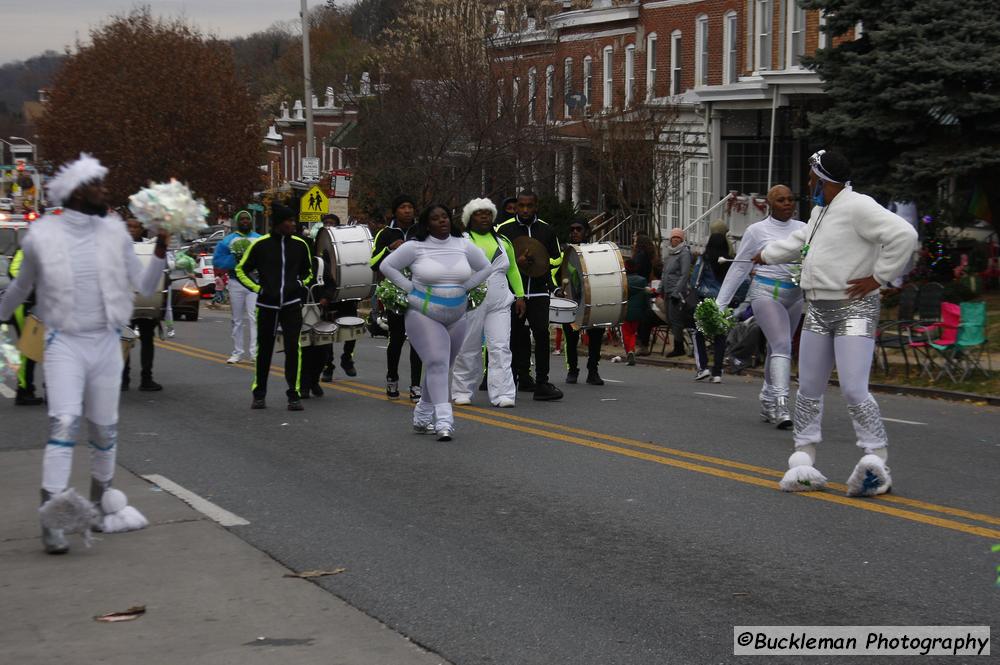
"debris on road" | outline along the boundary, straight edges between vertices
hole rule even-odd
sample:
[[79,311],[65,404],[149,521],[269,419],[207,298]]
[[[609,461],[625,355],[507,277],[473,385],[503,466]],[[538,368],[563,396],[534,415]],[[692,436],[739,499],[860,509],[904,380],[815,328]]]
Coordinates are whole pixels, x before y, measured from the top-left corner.
[[118,612],[113,612],[102,615],[95,616],[94,619],[99,622],[122,622],[135,620],[146,613],[146,607],[142,605],[131,607],[124,611]]
[[296,573],[289,573],[282,576],[288,578],[310,579],[335,575],[346,572],[346,568],[338,568],[331,570],[315,570],[303,571]]

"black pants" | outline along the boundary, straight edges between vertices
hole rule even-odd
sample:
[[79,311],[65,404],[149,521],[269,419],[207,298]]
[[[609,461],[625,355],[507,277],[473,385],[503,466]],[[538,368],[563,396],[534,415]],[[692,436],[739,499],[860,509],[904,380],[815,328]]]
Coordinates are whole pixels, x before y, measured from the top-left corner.
[[668,321],[670,326],[674,350],[680,351],[684,351],[684,330],[686,326],[685,305],[683,299],[671,297],[668,300]]
[[[158,324],[156,320],[144,318],[132,321],[130,325],[139,329],[141,381],[152,381],[152,371],[154,356],[154,338]],[[131,353],[125,360],[122,377],[122,383],[128,383],[130,378],[130,363]]]
[[[711,371],[711,376],[721,376],[724,357],[726,350],[726,335],[719,335],[712,340],[713,350],[713,360]],[[695,359],[698,370],[708,369],[708,362],[706,344],[706,340],[704,334],[696,330],[694,335],[695,347]]]
[[[334,306],[334,318],[350,316],[357,317],[359,301],[355,300],[338,302]],[[352,361],[357,340],[351,340],[343,343],[342,352],[340,358],[342,365]],[[326,373],[332,373],[334,370],[334,363],[335,355],[331,347],[325,357],[325,361],[321,370]]]
[[534,337],[534,346],[536,382],[541,384],[549,381],[550,358],[549,337],[549,296],[527,298],[526,318],[520,318],[512,311],[512,329],[511,340],[512,366],[515,382],[530,375],[531,337]]
[[331,343],[318,346],[309,346],[301,349],[301,391],[305,392],[319,384],[321,373],[328,363],[332,363],[333,347]]
[[[405,317],[391,312],[386,312],[389,329],[389,340],[387,348],[387,381],[399,381],[399,363],[403,346],[406,341],[405,326]],[[422,362],[419,355],[411,344],[410,349],[410,386],[421,386]]]
[[[18,373],[18,389],[30,391],[34,391],[34,374],[36,363],[34,360],[22,356],[22,366]],[[20,339],[22,328],[22,323],[26,317],[30,314],[31,310],[23,305],[21,305],[15,310],[15,314],[12,320],[18,339]]]
[[[588,337],[588,352],[587,369],[591,372],[596,372],[598,368],[605,329],[601,327],[591,327],[586,330]],[[571,324],[563,324],[563,330],[565,337],[566,362],[569,370],[573,371],[578,370],[578,347],[581,331],[573,328]]]
[[274,349],[276,333],[279,323],[283,334],[285,358],[285,377],[288,388],[286,394],[289,399],[298,399],[300,384],[301,350],[299,346],[299,337],[302,326],[302,317],[301,306],[297,303],[280,309],[257,307],[257,353],[254,382],[252,388],[254,399],[261,399],[266,396],[268,376]]

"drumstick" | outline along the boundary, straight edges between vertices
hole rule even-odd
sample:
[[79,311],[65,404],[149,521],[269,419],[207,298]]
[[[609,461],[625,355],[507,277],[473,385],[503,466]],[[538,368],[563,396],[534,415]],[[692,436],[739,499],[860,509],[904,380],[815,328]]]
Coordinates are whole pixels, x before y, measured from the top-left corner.
[[[732,263],[752,263],[752,260],[742,260],[730,259],[723,257],[719,257],[717,262],[721,264]],[[800,265],[800,262],[790,262],[786,265]]]

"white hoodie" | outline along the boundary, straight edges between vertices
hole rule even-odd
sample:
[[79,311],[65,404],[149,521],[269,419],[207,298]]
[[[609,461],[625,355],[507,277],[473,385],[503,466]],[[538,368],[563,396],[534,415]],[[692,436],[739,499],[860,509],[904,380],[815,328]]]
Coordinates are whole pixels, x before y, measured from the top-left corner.
[[782,240],[773,241],[763,250],[762,255],[767,264],[789,263],[797,260],[804,245],[808,243],[810,248],[803,262],[800,284],[807,300],[847,300],[848,280],[873,276],[880,285],[888,285],[904,268],[917,246],[917,233],[907,221],[882,207],[872,197],[854,192],[850,186],[846,186],[826,207],[813,207],[808,224]]

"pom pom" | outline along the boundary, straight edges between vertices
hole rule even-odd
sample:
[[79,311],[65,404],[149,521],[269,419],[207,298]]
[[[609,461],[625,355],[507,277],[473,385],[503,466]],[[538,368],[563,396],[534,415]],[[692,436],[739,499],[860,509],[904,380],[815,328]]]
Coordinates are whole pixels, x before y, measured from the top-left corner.
[[791,455],[788,461],[789,469],[801,466],[813,466],[813,461],[807,453],[798,450]]
[[131,506],[125,506],[123,509],[115,513],[105,515],[103,522],[103,533],[118,533],[142,529],[148,526],[148,520],[135,508]]
[[106,490],[102,496],[101,507],[105,514],[115,513],[125,508],[128,504],[126,495],[120,490],[112,488]]
[[238,259],[242,257],[243,255],[253,242],[253,240],[246,238],[237,238],[232,241],[229,246],[231,254]]
[[848,490],[847,496],[875,496],[888,492],[891,486],[891,478],[889,470],[881,458],[873,454],[866,454],[859,461],[847,481]]
[[185,252],[182,250],[175,253],[174,263],[174,267],[179,270],[190,273],[195,271],[197,264],[196,260]]
[[79,533],[83,535],[85,544],[89,547],[92,541],[91,526],[94,520],[99,517],[98,513],[92,502],[79,495],[73,488],[69,488],[51,497],[39,510],[41,524],[48,529],[61,530],[68,534]]
[[4,383],[8,380],[16,382],[21,360],[19,351],[12,340],[8,326],[4,325],[0,327],[0,383]]
[[787,492],[806,491],[813,491],[821,489],[826,483],[828,479],[812,466],[812,461],[806,453],[800,451],[792,454],[789,460],[789,469],[785,474],[779,484],[780,489]]
[[467,309],[471,310],[476,308],[485,300],[487,293],[487,283],[484,282],[468,292],[468,305]]
[[375,294],[379,301],[385,309],[399,315],[403,314],[408,307],[408,294],[387,279],[383,279],[376,288]]
[[730,331],[734,324],[732,316],[733,311],[729,308],[720,308],[714,299],[706,298],[697,305],[694,316],[697,328],[708,338],[725,335]]
[[172,234],[198,230],[206,226],[205,220],[209,211],[201,199],[196,200],[188,187],[175,179],[171,179],[169,183],[154,183],[129,197],[129,208],[138,220],[155,232],[162,229]]

